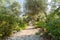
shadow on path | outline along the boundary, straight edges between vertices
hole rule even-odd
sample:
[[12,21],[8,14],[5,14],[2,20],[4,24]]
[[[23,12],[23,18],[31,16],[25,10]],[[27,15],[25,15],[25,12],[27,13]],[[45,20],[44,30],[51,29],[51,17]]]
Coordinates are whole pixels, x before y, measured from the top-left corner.
[[8,40],[43,40],[43,38],[38,35],[24,35],[22,36],[12,37]]

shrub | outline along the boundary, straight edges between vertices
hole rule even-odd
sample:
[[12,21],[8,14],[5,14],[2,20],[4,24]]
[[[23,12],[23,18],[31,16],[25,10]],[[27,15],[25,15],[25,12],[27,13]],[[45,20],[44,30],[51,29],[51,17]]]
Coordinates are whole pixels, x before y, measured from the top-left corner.
[[39,21],[35,23],[36,27],[41,28],[46,26],[46,23],[43,21]]
[[22,20],[19,20],[17,25],[16,23],[16,28],[15,26],[14,30],[19,31],[26,28],[27,24]]
[[[45,37],[50,38],[47,40],[51,40],[51,38],[54,40],[60,40],[60,12],[56,11],[55,12],[48,15],[45,21],[46,22],[42,22],[42,21],[37,24],[41,24],[37,26],[41,26],[41,27],[46,29],[48,31],[44,32]],[[45,26],[44,27],[44,25],[45,25]]]
[[54,39],[55,40],[60,40],[60,18],[59,13],[60,15],[59,8],[58,8],[54,11],[55,12],[47,16],[47,20],[45,21],[47,21],[46,26],[47,32],[49,35],[49,32]]
[[46,27],[44,27],[48,30],[47,31],[48,36],[50,33],[50,37],[51,35],[54,39],[55,40],[60,40],[59,37],[60,39],[60,18],[56,19],[53,18],[53,19],[49,21],[46,23]]
[[2,38],[2,39],[7,37],[10,36],[10,35],[12,32],[16,22],[14,17],[9,15],[1,14],[0,15],[0,38]]
[[18,18],[16,18],[16,17],[12,15],[13,16],[5,14],[0,14],[0,39],[4,39],[5,40],[4,38],[6,38],[10,36],[14,30],[14,29],[18,31],[22,30],[20,29],[25,29],[26,25],[26,23]]

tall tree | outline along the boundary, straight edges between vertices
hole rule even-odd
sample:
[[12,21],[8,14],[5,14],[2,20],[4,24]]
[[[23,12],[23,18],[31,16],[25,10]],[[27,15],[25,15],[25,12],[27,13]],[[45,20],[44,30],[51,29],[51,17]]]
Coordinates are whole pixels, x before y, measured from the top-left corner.
[[0,0],[0,6],[6,6],[7,4],[11,4],[16,1],[18,0]]
[[45,9],[46,5],[45,0],[26,0],[25,5],[25,11],[27,15],[31,17],[31,16],[35,16],[36,15],[40,13],[38,12],[42,13],[42,12],[46,14],[45,11]]
[[51,0],[51,5],[50,3],[51,7],[51,12],[55,12],[53,11],[56,10],[60,5],[60,0]]
[[4,11],[3,12],[4,14],[8,14],[11,15],[9,14],[15,15],[17,15],[15,16],[19,15],[20,11],[20,5],[18,1],[16,0],[11,1],[13,0],[0,0],[1,5],[0,6],[0,12]]
[[19,16],[20,14],[20,8],[21,8],[19,3],[18,2],[14,2],[11,6],[10,4],[10,9],[15,15]]
[[[11,0],[0,0],[0,2],[1,4],[0,4],[0,40],[7,40],[3,38],[6,38],[11,35],[12,32],[16,26],[17,27],[17,24],[19,26],[19,25],[21,26],[20,24],[22,23],[20,23],[20,18],[15,14],[20,12],[20,4],[18,2],[15,1],[13,2]],[[12,3],[10,4],[10,1],[11,1]],[[9,3],[9,4],[8,4]],[[8,4],[8,5],[7,4]],[[17,17],[16,16],[17,16]],[[19,24],[20,23],[20,24]]]

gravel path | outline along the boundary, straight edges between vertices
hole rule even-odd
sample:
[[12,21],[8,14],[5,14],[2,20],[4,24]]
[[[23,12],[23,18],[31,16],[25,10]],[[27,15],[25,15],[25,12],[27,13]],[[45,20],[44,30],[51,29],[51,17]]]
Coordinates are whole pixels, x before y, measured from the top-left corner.
[[26,29],[16,33],[12,35],[12,37],[8,40],[43,40],[39,35],[35,35],[36,33],[37,31],[38,33],[39,28],[35,29],[31,29],[35,26],[28,26]]

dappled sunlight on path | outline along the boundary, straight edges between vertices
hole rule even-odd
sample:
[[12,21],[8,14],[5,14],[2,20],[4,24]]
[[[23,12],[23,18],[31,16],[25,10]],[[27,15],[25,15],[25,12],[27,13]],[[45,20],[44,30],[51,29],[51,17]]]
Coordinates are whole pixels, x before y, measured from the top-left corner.
[[44,39],[39,36],[41,35],[36,35],[36,34],[39,30],[39,28],[34,29],[34,26],[28,26],[26,29],[16,33],[12,35],[11,40],[42,40]]
[[18,32],[12,36],[18,36],[29,35],[33,35],[37,32],[39,32],[37,30],[39,29],[33,29],[29,30],[23,30],[20,32]]

